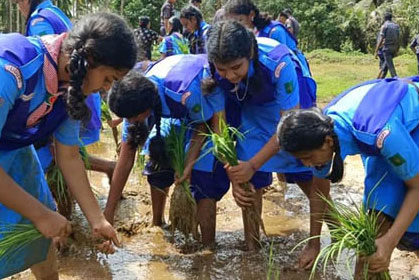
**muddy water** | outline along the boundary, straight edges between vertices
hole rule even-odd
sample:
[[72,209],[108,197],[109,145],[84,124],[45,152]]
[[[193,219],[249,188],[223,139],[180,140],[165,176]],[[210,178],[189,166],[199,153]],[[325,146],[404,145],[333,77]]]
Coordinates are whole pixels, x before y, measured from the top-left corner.
[[[190,243],[187,247],[182,236],[177,234],[173,237],[168,230],[150,226],[151,220],[151,203],[146,182],[136,169],[131,175],[117,214],[115,225],[119,230],[124,246],[113,255],[106,256],[93,250],[89,240],[88,226],[78,207],[74,216],[74,223],[77,231],[67,251],[59,254],[59,270],[61,279],[162,279],[166,280],[189,279],[241,279],[245,280],[260,279],[267,279],[270,244],[273,244],[273,267],[280,271],[280,279],[295,280],[309,279],[309,273],[296,269],[298,251],[291,253],[292,248],[300,241],[308,236],[308,202],[296,185],[288,185],[286,192],[276,183],[264,196],[263,216],[268,236],[262,239],[263,250],[259,253],[248,253],[243,250],[243,240],[241,210],[236,206],[229,192],[217,206],[217,245],[215,251],[199,250],[196,244]],[[332,187],[332,196],[350,204],[348,193],[358,203],[362,197],[362,182],[363,174],[361,162],[356,158],[352,158],[343,184]],[[419,266],[412,254],[398,252],[393,253],[392,271],[393,279],[419,279],[414,276],[419,274]],[[105,131],[99,144],[88,148],[91,153],[104,158],[115,159],[115,146],[109,132]],[[90,180],[101,206],[105,205],[109,182],[105,175],[89,171]],[[314,279],[349,279],[344,267],[340,265],[337,269],[331,268],[326,276],[318,275]],[[28,271],[14,277],[14,279],[35,279]],[[326,243],[330,240],[324,239],[321,243]]]

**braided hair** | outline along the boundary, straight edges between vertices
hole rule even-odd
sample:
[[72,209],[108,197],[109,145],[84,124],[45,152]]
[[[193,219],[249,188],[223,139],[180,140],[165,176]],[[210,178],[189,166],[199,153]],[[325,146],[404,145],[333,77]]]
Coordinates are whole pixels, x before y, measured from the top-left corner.
[[132,68],[136,61],[136,57],[137,49],[133,35],[130,29],[124,20],[116,14],[106,13],[96,13],[84,17],[76,23],[63,43],[62,51],[69,55],[69,74],[70,78],[68,91],[64,96],[67,107],[67,111],[70,117],[77,120],[82,120],[89,119],[90,115],[90,111],[84,101],[86,96],[82,91],[83,80],[87,74],[88,70],[100,66],[108,66],[120,70],[128,70]]
[[255,15],[252,21],[253,25],[255,26],[257,30],[261,30],[265,27],[271,23],[271,18],[265,13],[262,14],[254,3],[250,0],[229,0],[224,7],[226,14],[237,15],[244,15],[249,16],[252,11],[253,11]]
[[[252,59],[255,73],[249,80],[249,94],[250,94],[260,87],[262,82],[262,75],[258,55],[258,45],[255,37],[253,33],[237,21],[221,21],[212,26],[208,31],[207,50],[210,67],[211,75],[210,77],[202,81],[201,86],[203,92],[207,93],[212,91],[216,85],[215,74],[216,70],[215,65],[217,63],[229,63],[237,59],[243,58]],[[236,43],[240,41],[240,45]]]
[[323,146],[327,135],[328,136],[332,137],[333,141],[334,154],[332,166],[332,170],[328,177],[333,183],[341,181],[344,173],[344,163],[341,154],[339,141],[334,129],[334,122],[332,118],[322,113],[322,111],[318,108],[310,108],[312,109],[291,110],[281,117],[277,131],[277,135],[281,148],[290,153],[301,151],[309,151],[319,149]]
[[[162,113],[162,104],[156,87],[153,82],[152,82],[134,69],[129,72],[122,80],[114,84],[110,92],[108,101],[110,109],[117,115],[124,118],[132,118],[151,109],[154,113],[156,129],[157,133],[155,137],[151,139],[150,146],[150,158],[157,162],[165,158],[164,142],[161,136],[160,125]],[[148,128],[143,121],[142,123],[135,123],[128,128],[128,142],[132,148],[136,148],[143,145],[148,135]],[[159,155],[161,151],[164,155]],[[161,142],[163,142],[162,146],[160,148]]]

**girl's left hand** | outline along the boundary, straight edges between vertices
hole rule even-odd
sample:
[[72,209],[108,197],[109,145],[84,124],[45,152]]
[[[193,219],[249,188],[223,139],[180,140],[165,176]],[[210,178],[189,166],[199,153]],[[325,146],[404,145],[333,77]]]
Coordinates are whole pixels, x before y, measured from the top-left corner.
[[94,236],[98,238],[103,238],[107,240],[102,243],[102,244],[98,246],[101,251],[106,254],[111,254],[115,252],[113,245],[117,247],[121,247],[121,245],[116,233],[116,232],[110,223],[103,217],[102,217],[99,222],[95,223],[92,227],[92,231]]
[[230,180],[238,184],[248,182],[253,176],[255,172],[255,170],[252,165],[249,161],[240,161],[238,165],[234,166],[229,166],[231,165],[227,164],[223,167],[226,168],[228,176],[229,176]]
[[389,242],[385,235],[375,240],[376,249],[377,248],[375,253],[371,256],[367,258],[367,260],[369,264],[369,272],[374,273],[384,272],[384,271],[388,270],[391,258],[392,253],[394,249],[395,248],[391,245],[392,243],[393,242]]

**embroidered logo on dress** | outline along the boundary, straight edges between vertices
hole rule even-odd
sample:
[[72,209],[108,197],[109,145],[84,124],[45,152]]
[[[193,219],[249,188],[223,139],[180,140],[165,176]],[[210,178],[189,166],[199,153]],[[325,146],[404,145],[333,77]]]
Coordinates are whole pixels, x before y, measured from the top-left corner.
[[17,86],[19,90],[22,89],[23,85],[22,75],[21,74],[20,70],[16,67],[12,65],[9,64],[4,66],[5,70],[12,74],[14,77],[16,81]]
[[394,166],[398,167],[406,163],[406,160],[398,153],[393,156],[389,158],[389,160]]
[[292,93],[294,89],[293,84],[292,82],[288,82],[286,83],[285,84],[285,89],[287,94],[291,94]]
[[286,65],[286,63],[284,62],[282,62],[276,67],[275,72],[274,74],[276,78],[279,78],[280,76],[280,74],[282,70]]
[[186,105],[186,101],[187,99],[191,94],[191,92],[186,92],[182,95],[181,100],[181,104],[185,106]]
[[5,101],[4,98],[0,97],[0,107],[3,105]]
[[29,101],[33,98],[35,93],[32,93],[27,95],[23,94],[20,96],[21,100],[25,101],[25,102]]
[[199,104],[195,104],[192,109],[193,112],[195,113],[199,113],[201,110],[201,105]]
[[382,130],[377,137],[376,144],[376,145],[378,149],[382,149],[384,141],[389,134],[390,134],[390,130],[386,129],[384,130]]

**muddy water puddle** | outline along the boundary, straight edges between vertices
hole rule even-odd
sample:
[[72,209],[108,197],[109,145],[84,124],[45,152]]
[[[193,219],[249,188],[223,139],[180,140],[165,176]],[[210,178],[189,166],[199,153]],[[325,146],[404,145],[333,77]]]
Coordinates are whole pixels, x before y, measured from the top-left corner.
[[[151,203],[147,184],[136,169],[130,177],[115,220],[115,225],[119,230],[123,245],[115,254],[107,256],[92,250],[89,241],[88,225],[77,207],[74,217],[77,232],[67,251],[58,255],[60,279],[68,280],[77,279],[161,279],[166,280],[197,279],[240,279],[244,280],[267,279],[269,252],[269,248],[273,243],[273,268],[280,270],[280,280],[309,279],[309,273],[296,268],[298,255],[301,248],[291,252],[295,245],[308,236],[308,202],[296,185],[289,185],[284,192],[275,181],[275,186],[265,193],[263,216],[268,237],[261,238],[263,249],[258,253],[250,253],[243,250],[243,239],[241,211],[236,205],[230,192],[217,204],[217,245],[214,251],[198,250],[195,243],[185,247],[183,236],[179,234],[172,235],[168,230],[150,226],[151,222]],[[346,199],[348,191],[358,202],[362,197],[362,166],[357,159],[351,159],[351,169],[346,172],[350,174],[343,184],[332,188],[332,196]],[[396,252],[393,256],[394,279],[414,279],[419,267],[411,254]],[[115,160],[115,145],[109,132],[105,131],[99,144],[89,147],[89,152],[97,156]],[[89,178],[102,208],[106,202],[109,183],[106,175],[89,171]],[[341,269],[330,268],[327,276],[317,275],[314,279],[348,279],[348,275]],[[13,277],[13,279],[35,279],[29,272],[25,272]],[[321,243],[326,243],[330,240],[324,239]]]

